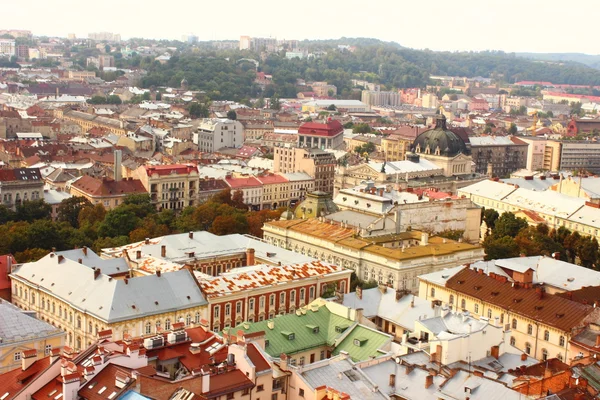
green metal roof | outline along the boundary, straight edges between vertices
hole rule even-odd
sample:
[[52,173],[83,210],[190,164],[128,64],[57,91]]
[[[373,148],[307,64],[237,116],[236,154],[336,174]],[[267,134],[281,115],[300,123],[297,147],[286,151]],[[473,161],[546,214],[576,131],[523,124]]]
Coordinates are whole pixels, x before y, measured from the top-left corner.
[[[371,357],[377,357],[382,355],[382,353],[377,351],[387,343],[391,341],[391,337],[388,335],[366,327],[361,325],[356,325],[333,351],[333,355],[337,355],[342,351],[346,351],[353,361],[357,362],[369,359]],[[360,345],[355,344],[355,339]]]
[[[338,354],[342,350],[347,351],[353,360],[366,360],[372,355],[377,355],[376,350],[392,338],[388,335],[360,326],[353,321],[333,313],[325,305],[323,305],[313,312],[309,306],[304,313],[294,313],[275,317],[273,320],[250,323],[246,322],[224,332],[234,334],[240,330],[246,333],[265,332],[265,338],[268,343],[264,349],[271,357],[278,357],[283,353],[290,355],[326,345],[334,347],[336,340],[346,334],[353,339],[344,339],[335,350],[334,354]],[[352,345],[354,338],[367,339],[361,347]],[[274,323],[273,329],[269,328],[269,321]],[[291,341],[289,337],[292,332],[294,337]],[[314,332],[318,326],[318,332]],[[348,329],[352,329],[348,334]]]

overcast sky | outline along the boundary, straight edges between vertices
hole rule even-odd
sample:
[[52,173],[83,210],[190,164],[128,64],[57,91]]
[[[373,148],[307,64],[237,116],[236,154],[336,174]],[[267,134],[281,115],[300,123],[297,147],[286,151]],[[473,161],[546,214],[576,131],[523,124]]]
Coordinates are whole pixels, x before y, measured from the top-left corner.
[[506,0],[502,1],[482,0],[373,0],[369,1],[345,0],[328,0],[313,2],[270,0],[255,1],[245,0],[214,1],[208,0],[100,0],[96,1],[66,0],[1,0],[3,17],[0,28],[31,30],[34,35],[66,36],[69,32],[85,38],[89,32],[107,31],[121,34],[123,39],[134,37],[181,39],[182,35],[193,33],[203,40],[239,39],[240,35],[294,39],[327,39],[345,37],[370,37],[397,42],[406,47],[437,50],[491,50],[545,52],[580,52],[590,54],[600,54],[600,41],[596,39],[598,0],[577,0],[569,2],[541,0]]

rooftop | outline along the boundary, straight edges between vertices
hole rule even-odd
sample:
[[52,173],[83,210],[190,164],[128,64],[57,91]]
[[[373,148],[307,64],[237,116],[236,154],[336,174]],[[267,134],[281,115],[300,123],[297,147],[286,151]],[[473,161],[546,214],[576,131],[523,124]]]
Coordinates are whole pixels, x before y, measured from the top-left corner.
[[63,331],[43,321],[36,319],[34,315],[30,315],[10,303],[0,299],[0,348],[5,347],[15,348],[21,342],[37,340],[47,337],[66,335]]

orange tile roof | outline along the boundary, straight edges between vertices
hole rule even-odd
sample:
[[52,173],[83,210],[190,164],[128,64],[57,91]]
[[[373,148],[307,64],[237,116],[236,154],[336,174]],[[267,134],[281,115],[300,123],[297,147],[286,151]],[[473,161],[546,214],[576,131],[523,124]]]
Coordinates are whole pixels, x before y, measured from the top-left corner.
[[99,179],[86,175],[85,175],[72,184],[72,186],[90,196],[96,197],[123,196],[130,194],[140,194],[147,193],[147,191],[140,180],[126,179],[119,181],[115,181],[111,179]]
[[566,332],[580,325],[585,317],[595,311],[593,307],[575,302],[559,296],[545,293],[541,295],[536,289],[529,289],[515,285],[510,282],[504,282],[466,267],[446,281],[446,287],[453,290],[507,310]]
[[249,343],[247,346],[247,354],[250,359],[255,366],[256,372],[260,372],[265,371],[271,369],[271,366],[256,347],[255,343]]
[[6,393],[8,393],[6,400],[10,399],[17,393],[24,388],[38,376],[43,371],[50,366],[50,357],[46,357],[36,361],[25,371],[20,368],[18,368],[0,375],[0,396],[2,396]]

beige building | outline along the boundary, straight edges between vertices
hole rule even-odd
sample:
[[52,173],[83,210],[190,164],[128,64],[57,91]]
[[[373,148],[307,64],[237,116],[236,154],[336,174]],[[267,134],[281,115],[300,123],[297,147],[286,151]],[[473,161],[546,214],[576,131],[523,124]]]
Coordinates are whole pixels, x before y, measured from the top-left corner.
[[119,137],[116,144],[118,146],[126,147],[134,153],[144,151],[153,151],[155,147],[155,143],[153,138],[146,135],[132,132],[127,132],[127,134]]
[[22,264],[14,269],[10,276],[12,283],[12,302],[20,308],[37,313],[39,319],[47,322],[67,333],[67,345],[79,351],[97,340],[98,332],[111,329],[115,338],[133,337],[160,332],[163,328],[169,330],[172,324],[184,319],[187,325],[198,324],[205,315],[207,303],[190,271],[186,269],[131,278],[126,277],[129,267],[126,259],[103,260],[87,248],[59,253],[51,253],[36,262]]
[[412,140],[400,137],[396,135],[390,135],[381,138],[381,151],[383,152],[385,161],[400,161],[405,160],[407,151],[409,151]]
[[3,322],[0,329],[2,339],[0,342],[0,374],[16,368],[21,368],[24,359],[23,352],[34,352],[40,358],[50,355],[53,349],[61,349],[65,344],[66,334],[60,329],[48,323],[38,319],[34,316],[5,301],[0,299],[0,312]]
[[405,232],[376,237],[357,235],[357,230],[340,223],[313,218],[309,219],[270,221],[263,226],[264,238],[267,243],[354,270],[358,277],[366,281],[373,280],[391,287],[416,292],[418,275],[454,266],[458,264],[474,262],[483,259],[484,254],[483,249],[476,245],[458,242],[438,237],[430,237],[427,233],[416,231]]
[[314,178],[314,190],[329,193],[333,193],[336,161],[335,156],[331,153],[319,149],[311,148],[279,147],[274,148],[274,172],[279,173],[286,173],[303,172]]
[[179,210],[197,203],[198,195],[198,187],[199,177],[197,168],[191,165],[173,164],[171,165],[141,166],[136,170],[136,174],[139,178],[146,189],[150,193],[152,201],[158,209],[164,209]]
[[117,181],[109,178],[98,179],[88,175],[84,175],[69,185],[69,193],[74,196],[84,197],[93,204],[102,204],[108,211],[122,204],[127,196],[135,194],[146,194],[147,192],[140,180],[129,178]]
[[90,78],[95,78],[95,75],[96,76],[94,71],[69,71],[68,74],[68,79],[73,80],[84,80]]
[[556,295],[546,293],[543,287],[532,288],[533,269],[524,268],[519,272],[514,270],[511,282],[504,276],[493,273],[488,274],[482,269],[474,270],[467,267],[457,267],[452,270],[442,271],[419,277],[419,297],[429,301],[436,300],[448,305],[454,309],[467,311],[473,316],[479,319],[497,320],[503,325],[505,331],[510,331],[510,344],[520,349],[526,354],[543,361],[555,357],[565,362],[571,362],[576,355],[571,352],[569,343],[572,336],[589,322],[597,321],[600,315],[600,310],[590,305],[584,305]]
[[2,204],[14,210],[24,202],[32,200],[38,200],[43,199],[44,187],[44,181],[41,176],[39,168],[16,168],[14,169],[6,169],[0,170],[0,195],[2,199]]

